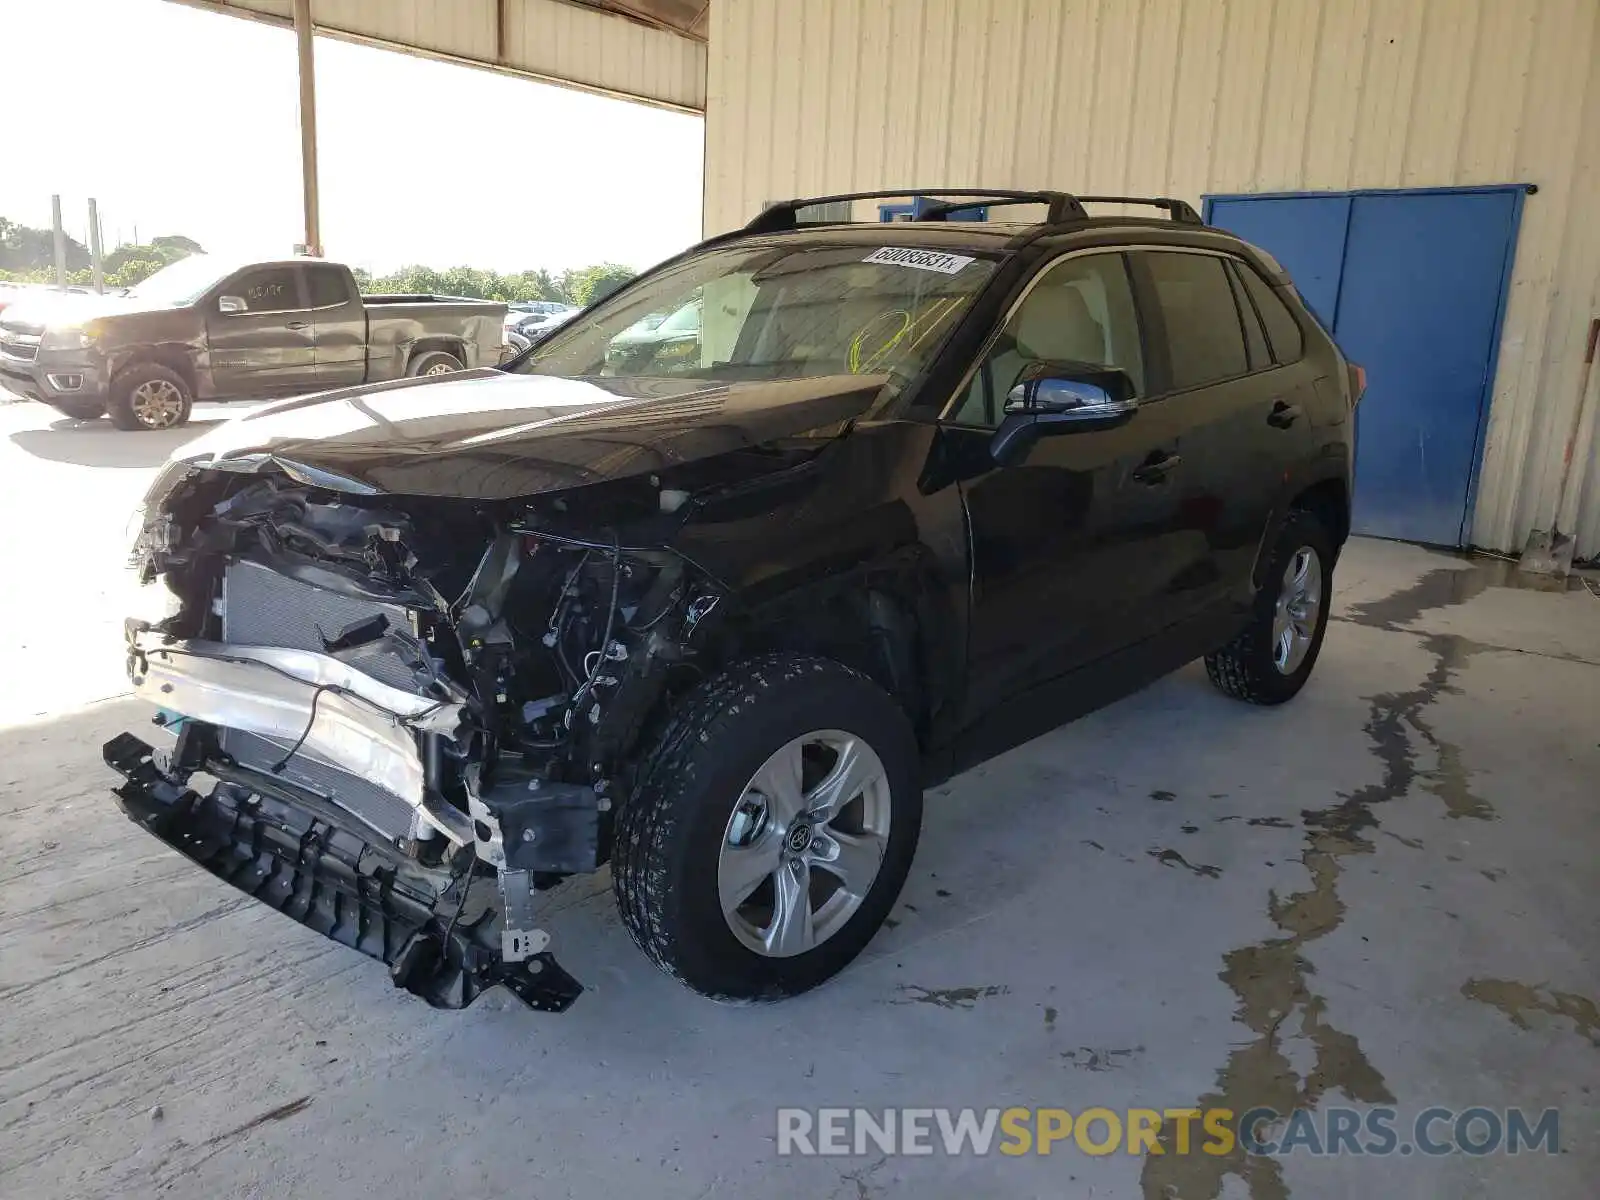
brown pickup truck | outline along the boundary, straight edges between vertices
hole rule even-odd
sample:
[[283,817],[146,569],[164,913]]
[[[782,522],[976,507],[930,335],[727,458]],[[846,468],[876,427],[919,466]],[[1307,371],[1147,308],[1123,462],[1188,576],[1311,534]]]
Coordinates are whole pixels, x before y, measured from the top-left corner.
[[360,295],[348,267],[319,259],[298,258],[246,263],[198,254],[170,265],[119,297],[62,295],[16,302],[0,314],[0,385],[84,420],[107,414],[119,429],[167,429],[188,421],[193,401],[279,397],[408,376],[434,375],[499,363],[503,339],[504,303],[427,295]]

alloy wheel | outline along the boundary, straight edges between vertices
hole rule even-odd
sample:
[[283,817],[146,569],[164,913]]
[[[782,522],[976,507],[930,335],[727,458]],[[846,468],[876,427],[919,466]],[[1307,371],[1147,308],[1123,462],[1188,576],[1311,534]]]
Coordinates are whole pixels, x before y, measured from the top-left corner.
[[876,751],[861,737],[833,729],[802,734],[773,753],[745,785],[726,826],[718,862],[718,892],[724,917],[740,943],[766,957],[789,957],[807,952],[837,934],[860,908],[878,875],[887,846],[891,815],[891,794],[886,771]]
[[181,419],[184,408],[184,397],[179,388],[167,379],[152,379],[141,383],[133,389],[130,398],[131,409],[141,425],[151,429],[164,429],[173,426]]
[[1318,553],[1310,546],[1301,546],[1291,557],[1285,571],[1275,610],[1272,631],[1272,656],[1276,670],[1285,675],[1293,674],[1304,661],[1316,634],[1322,601],[1322,569]]

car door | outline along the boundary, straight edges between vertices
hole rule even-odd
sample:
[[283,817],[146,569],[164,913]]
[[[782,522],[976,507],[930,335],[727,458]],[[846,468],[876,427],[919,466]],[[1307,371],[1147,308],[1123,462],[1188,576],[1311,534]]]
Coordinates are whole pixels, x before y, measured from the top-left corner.
[[314,329],[302,289],[301,274],[294,263],[261,265],[244,269],[215,289],[206,303],[205,321],[210,363],[216,394],[223,399],[239,396],[267,396],[314,390],[316,383]]
[[[1142,339],[1125,256],[1117,251],[1069,254],[1046,265],[1029,285],[948,412],[947,429],[972,464],[961,485],[968,516],[973,583],[968,649],[968,712],[980,715],[998,702],[1148,635],[1155,592],[1171,571],[1162,557],[1177,514],[1177,434],[1163,405],[1143,402],[1148,390]],[[1116,367],[1128,374],[1142,403],[1135,415],[1120,426],[1037,438],[1020,461],[1000,467],[987,457],[988,442],[1003,417],[1004,397],[1031,363],[1052,361]]]
[[353,386],[365,381],[367,370],[367,313],[355,288],[353,277],[346,269],[334,265],[307,263],[303,268],[313,328],[317,387],[322,388]]
[[1170,541],[1172,575],[1162,582],[1156,601],[1163,626],[1227,608],[1247,609],[1254,594],[1250,575],[1286,471],[1297,459],[1299,439],[1309,431],[1309,401],[1301,394],[1298,373],[1274,361],[1256,308],[1235,269],[1245,264],[1215,251],[1170,247],[1140,250],[1131,256],[1134,278],[1160,353],[1154,368],[1162,403],[1171,410],[1183,469],[1177,490],[1178,520]]

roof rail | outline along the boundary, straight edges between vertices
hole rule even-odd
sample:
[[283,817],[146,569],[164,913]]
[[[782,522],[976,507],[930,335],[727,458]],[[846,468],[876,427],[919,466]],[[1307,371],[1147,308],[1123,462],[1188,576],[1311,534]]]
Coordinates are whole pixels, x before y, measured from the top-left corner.
[[1084,219],[1088,216],[1075,196],[1060,191],[1025,191],[960,188],[941,189],[903,189],[840,194],[780,201],[766,208],[745,226],[743,232],[749,234],[776,232],[796,228],[798,211],[813,205],[875,199],[894,199],[904,197],[960,197],[975,198],[972,204],[938,205],[920,219],[942,219],[942,214],[956,209],[998,204],[1042,203],[1048,207],[1047,223],[1052,224]]
[[1108,196],[1080,196],[1076,198],[1081,202],[1100,203],[1117,203],[1149,206],[1167,210],[1173,221],[1186,224],[1203,225],[1204,223],[1199,214],[1186,202],[1180,199],[1160,197]]

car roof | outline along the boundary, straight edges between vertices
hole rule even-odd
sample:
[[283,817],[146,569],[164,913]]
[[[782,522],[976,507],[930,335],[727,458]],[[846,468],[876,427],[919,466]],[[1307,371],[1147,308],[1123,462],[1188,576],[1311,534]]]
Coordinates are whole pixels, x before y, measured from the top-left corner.
[[736,230],[701,244],[705,247],[732,245],[856,244],[865,247],[909,247],[1004,256],[1035,241],[1054,247],[1076,243],[1090,245],[1132,242],[1155,246],[1170,245],[1217,249],[1245,255],[1275,281],[1287,280],[1280,265],[1268,255],[1230,233],[1214,227],[1160,218],[1105,216],[1048,224],[1013,222],[924,221],[803,224],[791,230],[749,234]]

